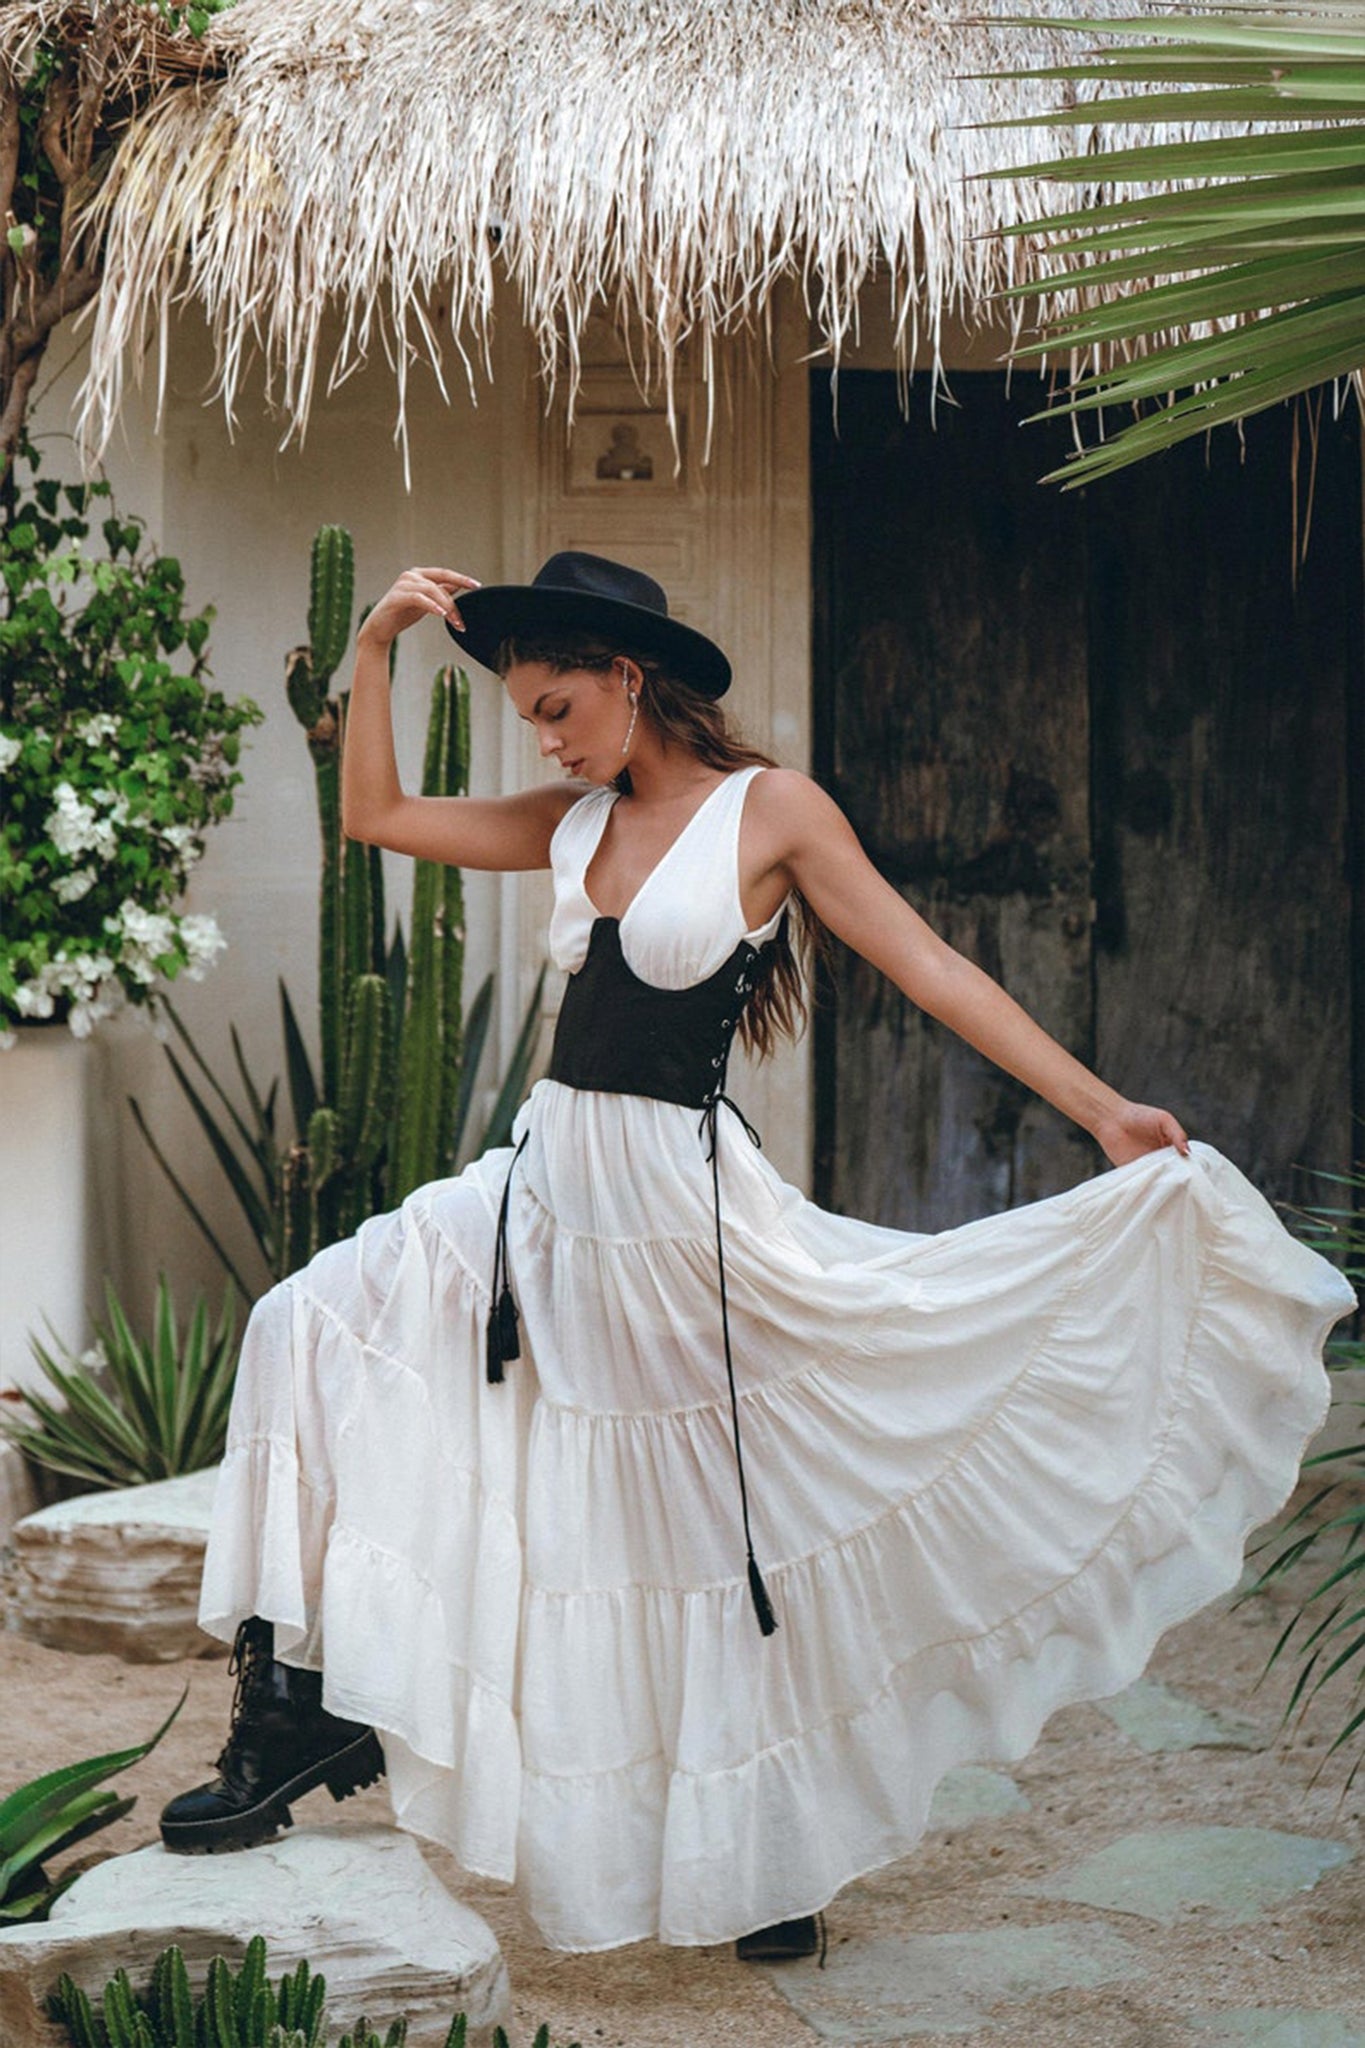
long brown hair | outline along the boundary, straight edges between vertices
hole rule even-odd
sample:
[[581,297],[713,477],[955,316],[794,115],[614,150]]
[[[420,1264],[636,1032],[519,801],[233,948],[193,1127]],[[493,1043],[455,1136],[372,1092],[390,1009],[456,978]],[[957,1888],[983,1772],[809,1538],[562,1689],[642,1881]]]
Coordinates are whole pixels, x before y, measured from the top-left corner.
[[[767,754],[747,744],[731,728],[717,702],[688,687],[686,681],[669,673],[657,657],[587,634],[566,633],[552,638],[509,638],[498,651],[497,670],[503,676],[515,663],[541,664],[560,674],[580,669],[604,673],[623,655],[637,663],[643,676],[640,709],[662,735],[665,747],[678,746],[707,766],[729,772],[748,766],[774,767],[779,765]],[[807,972],[824,938],[824,930],[801,894],[795,891],[775,937],[760,953],[756,980],[739,1025],[740,1042],[760,1057],[771,1055],[781,1037],[797,1038],[808,1010]],[[615,778],[614,786],[625,795],[631,791],[628,767]]]

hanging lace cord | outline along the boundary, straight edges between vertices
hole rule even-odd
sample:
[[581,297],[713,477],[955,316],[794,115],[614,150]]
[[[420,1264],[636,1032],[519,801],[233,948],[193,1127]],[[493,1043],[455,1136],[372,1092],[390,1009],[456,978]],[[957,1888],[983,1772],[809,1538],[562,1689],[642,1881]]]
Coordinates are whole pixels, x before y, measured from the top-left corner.
[[505,1364],[520,1358],[519,1321],[517,1307],[511,1290],[506,1238],[512,1179],[514,1171],[528,1140],[527,1132],[517,1146],[509,1166],[499,1207],[496,1234],[490,1308],[486,1331],[486,1378],[491,1385],[503,1382]]
[[701,1127],[706,1133],[712,1177],[722,1338],[731,1412],[732,1433],[746,1551],[748,1584],[760,1631],[766,1637],[774,1633],[779,1625],[755,1555],[742,1450],[738,1402],[729,1325],[719,1169],[719,1110],[723,1104],[734,1112],[754,1146],[760,1146],[759,1135],[732,1099],[719,1086],[703,1112]]

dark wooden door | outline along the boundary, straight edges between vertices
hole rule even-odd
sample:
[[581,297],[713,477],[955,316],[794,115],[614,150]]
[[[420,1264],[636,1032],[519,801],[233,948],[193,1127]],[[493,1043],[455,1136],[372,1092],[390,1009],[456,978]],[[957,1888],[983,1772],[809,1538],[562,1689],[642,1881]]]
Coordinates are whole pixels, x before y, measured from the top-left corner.
[[[1351,1127],[1349,734],[1360,696],[1361,529],[1358,437],[1345,427],[1324,433],[1316,483],[1314,541],[1296,587],[1291,567],[1291,476],[1285,415],[1250,423],[1244,455],[1231,435],[1075,494],[1036,482],[1065,449],[1057,429],[1020,426],[1038,387],[980,375],[954,378],[955,405],[901,419],[889,374],[841,375],[837,423],[821,379],[813,392],[816,763],[883,871],[940,932],[997,977],[1064,1043],[1130,1095],[1165,1102],[1276,1195],[1290,1192],[1295,1166],[1343,1164]],[[816,1028],[818,1196],[831,1206],[910,1228],[938,1228],[1064,1187],[1102,1163],[1088,1139],[918,1011],[854,955],[836,947]]]

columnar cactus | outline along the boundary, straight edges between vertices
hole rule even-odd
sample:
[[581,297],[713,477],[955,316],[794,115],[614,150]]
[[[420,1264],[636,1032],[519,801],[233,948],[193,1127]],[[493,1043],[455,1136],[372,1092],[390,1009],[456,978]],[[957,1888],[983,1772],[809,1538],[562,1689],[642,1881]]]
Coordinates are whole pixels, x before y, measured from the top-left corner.
[[[291,1271],[379,1207],[393,1206],[414,1187],[452,1169],[463,1057],[462,986],[465,936],[462,879],[458,870],[440,863],[415,864],[411,947],[398,929],[387,947],[381,850],[343,837],[340,822],[340,770],[347,697],[327,694],[349,638],[354,576],[350,535],[341,527],[322,527],[312,543],[308,646],[293,649],[286,662],[286,693],[305,730],[315,772],[322,846],[319,959],[320,1105],[281,1163],[285,1271]],[[468,790],[469,684],[462,672],[443,668],[434,681],[422,780],[423,795],[457,795]]]
[[[66,2032],[74,2048],[324,2048],[326,1979],[303,1960],[274,1987],[268,1980],[266,1942],[259,1934],[251,1939],[238,1972],[222,1956],[210,1961],[205,1989],[198,1998],[191,1993],[183,1952],[177,1947],[166,1948],[155,1961],[149,1993],[140,2000],[122,1969],[105,1985],[99,2015],[69,1975],[63,1974],[48,2002],[48,2013]],[[408,2023],[401,2015],[382,2034],[363,2018],[337,2042],[336,2048],[406,2048]],[[468,2048],[467,2015],[455,2014],[443,2048]],[[548,2024],[536,2030],[532,2048],[551,2048]],[[491,2048],[510,2048],[504,2029],[493,2027]]]
[[[387,1191],[393,1201],[451,1168],[450,1150],[463,1056],[462,991],[465,934],[462,877],[457,867],[419,860],[414,877],[411,950],[408,962],[394,1134]],[[434,681],[423,775],[423,793],[464,794],[468,785],[469,745],[469,702],[467,677],[448,667],[440,671]]]
[[[310,559],[309,644],[292,650],[286,661],[286,694],[296,716],[305,728],[315,771],[322,845],[319,945],[323,1094],[334,1101],[339,1080],[341,1019],[347,973],[340,810],[340,770],[343,706],[329,695],[330,680],[344,656],[349,637],[354,585],[353,545],[347,529],[324,525],[315,535]],[[369,875],[378,865],[367,858],[372,849],[357,846],[354,866]]]
[[[274,1988],[266,1975],[266,1946],[263,1936],[253,1937],[238,1972],[221,1956],[210,1961],[204,1992],[197,1999],[191,1992],[183,1952],[173,1945],[157,1957],[147,1998],[139,2000],[125,1971],[121,1970],[105,1985],[98,2017],[88,1997],[66,1975],[60,1979],[50,2002],[51,2015],[64,2025],[75,2048],[323,2048],[325,1981],[304,1960]],[[395,2044],[401,2044],[407,2027],[398,2021]]]

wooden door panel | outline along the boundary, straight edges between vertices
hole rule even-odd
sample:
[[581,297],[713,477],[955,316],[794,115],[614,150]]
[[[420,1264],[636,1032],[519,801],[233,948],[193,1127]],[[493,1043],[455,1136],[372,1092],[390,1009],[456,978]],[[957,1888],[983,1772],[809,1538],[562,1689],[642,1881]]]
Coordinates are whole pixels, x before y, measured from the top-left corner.
[[1361,590],[1359,431],[1355,419],[1323,425],[1315,485],[1311,544],[1295,585],[1292,562],[1291,416],[1281,409],[1248,421],[1241,446],[1232,434],[1189,445],[1090,492],[1091,669],[1095,788],[1097,1058],[1106,1077],[1138,1098],[1164,1100],[1273,1196],[1295,1193],[1295,1165],[1340,1168],[1350,1134],[1350,895],[1346,747],[1348,693],[1359,686]]
[[[826,396],[814,399],[817,771],[845,807],[873,861],[937,930],[1004,983],[1061,1040],[1088,1057],[1093,1032],[1089,943],[1089,850],[1083,525],[1075,499],[1035,491],[1043,441],[1024,447],[1001,378],[975,378],[969,404],[940,410],[936,432],[922,407],[901,420],[888,379],[876,372],[841,375],[837,435]],[[1089,1170],[1088,1142],[1061,1118],[919,1011],[862,961],[837,947],[828,976],[829,1004],[817,1023],[817,1187],[824,1200],[851,1212],[912,1228],[936,1228],[1067,1185]]]
[[[1051,430],[1019,428],[1037,387],[1007,395],[1002,377],[956,377],[960,408],[900,419],[889,373],[842,375],[837,434],[822,386],[813,397],[816,762],[881,869],[946,938],[999,978],[1049,1030],[1130,1095],[1167,1103],[1275,1197],[1297,1192],[1295,1167],[1344,1165],[1351,1133],[1353,890],[1348,741],[1362,726],[1360,463],[1355,420],[1322,429],[1311,550],[1294,588],[1289,417],[1273,413],[1227,435],[1066,496],[1036,480],[1062,450]],[[906,1002],[865,964],[836,947],[816,1036],[817,1195],[831,1206],[910,1228],[937,1228],[1068,1185],[1101,1163],[1087,1139]]]

